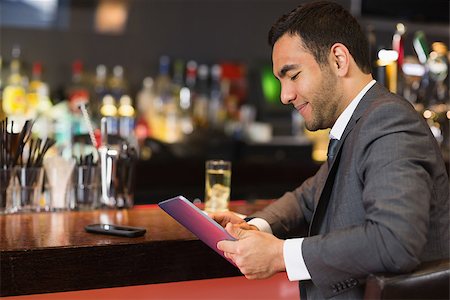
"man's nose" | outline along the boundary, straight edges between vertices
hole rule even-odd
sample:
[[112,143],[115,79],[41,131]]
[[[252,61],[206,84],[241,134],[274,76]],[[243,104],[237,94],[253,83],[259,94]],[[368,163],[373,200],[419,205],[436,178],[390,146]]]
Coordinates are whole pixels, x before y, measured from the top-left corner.
[[282,87],[281,90],[280,98],[282,103],[286,105],[292,103],[295,99],[295,94],[292,89],[286,87]]

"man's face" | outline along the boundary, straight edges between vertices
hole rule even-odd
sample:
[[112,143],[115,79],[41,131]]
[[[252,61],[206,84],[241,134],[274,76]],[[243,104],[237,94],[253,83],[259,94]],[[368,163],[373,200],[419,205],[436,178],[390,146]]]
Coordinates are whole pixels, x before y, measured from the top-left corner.
[[312,54],[304,49],[299,36],[295,35],[284,34],[274,45],[272,54],[273,66],[273,73],[278,78],[281,83],[281,100],[283,104],[292,104],[297,111],[302,115],[305,121],[305,125],[308,130],[314,131],[320,129],[331,128],[338,116],[338,108],[342,94],[339,88],[337,75],[333,73],[329,64],[319,66]]

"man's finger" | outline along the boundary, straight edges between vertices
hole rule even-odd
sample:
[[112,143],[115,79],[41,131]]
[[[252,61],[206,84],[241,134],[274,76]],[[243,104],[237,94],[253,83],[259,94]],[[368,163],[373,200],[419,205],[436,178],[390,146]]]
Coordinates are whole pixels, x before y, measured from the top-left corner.
[[242,229],[238,226],[236,226],[230,223],[228,223],[225,228],[227,232],[235,238],[239,240],[240,239],[242,239],[245,235],[245,230]]
[[236,241],[232,241],[222,240],[224,241],[219,241],[217,244],[217,248],[222,251],[225,252],[232,253],[236,253],[237,243]]

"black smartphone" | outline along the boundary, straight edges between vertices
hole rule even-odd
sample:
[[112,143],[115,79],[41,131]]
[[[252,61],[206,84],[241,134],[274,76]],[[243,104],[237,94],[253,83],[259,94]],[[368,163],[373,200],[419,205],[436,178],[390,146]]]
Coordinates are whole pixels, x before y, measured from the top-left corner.
[[143,235],[146,233],[146,229],[144,228],[128,226],[109,224],[92,224],[85,226],[85,231],[91,233],[103,234],[110,235],[126,237],[138,237]]

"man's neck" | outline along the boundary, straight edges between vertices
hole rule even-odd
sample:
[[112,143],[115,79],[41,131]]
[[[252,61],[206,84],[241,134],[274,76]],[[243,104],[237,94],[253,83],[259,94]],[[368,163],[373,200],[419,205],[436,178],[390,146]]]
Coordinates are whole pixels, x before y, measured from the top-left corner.
[[345,108],[340,114],[333,126],[330,132],[330,136],[335,139],[340,139],[352,115],[358,104],[362,98],[373,85],[372,81],[375,82],[373,79],[359,89],[357,93],[349,102]]
[[357,77],[351,78],[350,78],[344,82],[344,92],[345,98],[346,104],[345,102],[345,107],[347,107],[350,103],[358,94],[369,82],[373,80],[373,76],[370,74],[366,74],[362,73],[362,75]]

